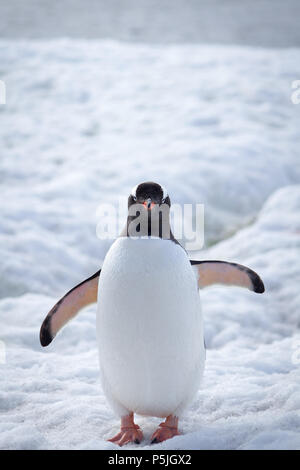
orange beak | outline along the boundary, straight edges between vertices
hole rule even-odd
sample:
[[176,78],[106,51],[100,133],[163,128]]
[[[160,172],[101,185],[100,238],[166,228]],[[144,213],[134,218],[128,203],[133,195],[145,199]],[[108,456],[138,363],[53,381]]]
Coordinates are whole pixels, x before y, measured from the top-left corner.
[[143,202],[144,207],[149,210],[150,210],[154,207],[155,203],[154,204],[150,198],[147,199],[147,200]]

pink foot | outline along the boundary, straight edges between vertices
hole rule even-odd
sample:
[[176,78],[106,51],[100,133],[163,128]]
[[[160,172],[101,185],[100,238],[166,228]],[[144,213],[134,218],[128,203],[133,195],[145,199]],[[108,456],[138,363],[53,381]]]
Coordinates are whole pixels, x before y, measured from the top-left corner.
[[131,442],[139,444],[143,438],[143,434],[139,426],[134,423],[133,416],[133,412],[129,415],[121,418],[121,428],[119,433],[112,438],[107,440],[117,445],[122,446]]
[[151,438],[151,443],[157,443],[162,442],[175,436],[180,434],[178,430],[178,418],[175,416],[171,415],[167,417],[165,422],[160,423],[160,424],[158,428],[153,434]]

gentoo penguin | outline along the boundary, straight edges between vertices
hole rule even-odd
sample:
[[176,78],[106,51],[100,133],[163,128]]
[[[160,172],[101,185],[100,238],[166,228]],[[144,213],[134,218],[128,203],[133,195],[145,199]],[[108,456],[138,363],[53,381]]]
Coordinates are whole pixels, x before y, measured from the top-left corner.
[[126,227],[108,251],[101,270],[70,290],[50,311],[41,326],[40,339],[42,346],[49,345],[59,330],[85,306],[98,300],[97,331],[101,376],[104,393],[112,407],[121,420],[120,432],[109,441],[121,446],[130,442],[139,443],[143,437],[141,429],[134,423],[134,414],[166,418],[152,436],[151,443],[161,442],[179,434],[178,420],[198,390],[204,369],[205,350],[202,319],[198,289],[217,283],[245,287],[257,293],[265,292],[263,282],[255,272],[242,265],[220,261],[200,261],[190,260],[185,250],[174,237],[169,225],[170,198],[166,190],[157,183],[148,182],[137,185],[132,191],[128,200],[128,214]]

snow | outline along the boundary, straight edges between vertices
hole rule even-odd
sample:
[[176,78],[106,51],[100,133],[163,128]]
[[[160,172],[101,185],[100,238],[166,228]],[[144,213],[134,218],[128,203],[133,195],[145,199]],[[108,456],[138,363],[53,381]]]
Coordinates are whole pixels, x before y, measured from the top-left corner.
[[[166,187],[174,203],[205,203],[205,250],[190,254],[192,258],[222,259],[242,263],[256,270],[265,282],[266,294],[258,295],[243,289],[214,287],[201,291],[207,353],[204,379],[196,399],[181,421],[182,435],[152,448],[167,449],[219,448],[226,449],[300,448],[299,335],[300,222],[299,107],[290,103],[291,83],[300,76],[299,49],[269,50],[241,47],[209,46],[150,46],[103,41],[64,40],[15,42],[1,40],[1,78],[6,84],[6,105],[0,107],[1,168],[0,271],[0,339],[5,346],[6,362],[0,360],[0,448],[21,449],[116,449],[105,440],[118,430],[118,422],[101,391],[96,340],[95,305],[90,306],[68,325],[45,351],[39,344],[39,327],[46,313],[67,290],[99,269],[111,242],[96,238],[97,210],[99,203],[110,203],[129,193],[138,182],[154,179]],[[136,417],[145,432],[145,439],[139,448],[149,448],[149,438],[160,420],[153,418]]]

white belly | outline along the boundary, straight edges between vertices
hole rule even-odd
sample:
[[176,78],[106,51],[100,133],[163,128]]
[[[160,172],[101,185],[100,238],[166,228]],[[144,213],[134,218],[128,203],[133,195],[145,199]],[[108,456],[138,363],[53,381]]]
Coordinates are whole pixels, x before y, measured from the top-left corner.
[[127,410],[146,415],[163,417],[180,410],[186,406],[198,388],[203,371],[205,356],[200,302],[195,275],[184,250],[173,242],[156,238],[141,239],[119,238],[111,247],[105,259],[99,281],[97,327],[101,373],[105,390],[111,401],[119,404]]

